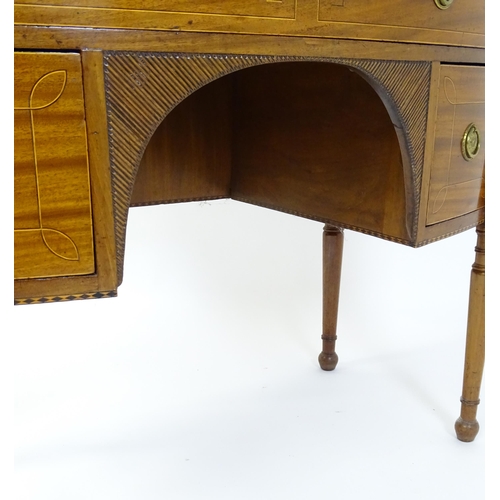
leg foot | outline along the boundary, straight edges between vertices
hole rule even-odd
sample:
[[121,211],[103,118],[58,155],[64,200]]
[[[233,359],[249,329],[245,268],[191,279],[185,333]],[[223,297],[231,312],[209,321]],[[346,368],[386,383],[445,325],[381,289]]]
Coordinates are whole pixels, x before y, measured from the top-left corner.
[[467,442],[472,442],[478,434],[479,430],[479,425],[476,419],[472,421],[466,421],[460,416],[455,423],[455,429],[457,437],[460,441]]
[[318,358],[319,363],[321,368],[325,371],[330,371],[334,370],[337,365],[338,361],[338,356],[335,352],[331,354],[325,353],[326,352],[321,352]]

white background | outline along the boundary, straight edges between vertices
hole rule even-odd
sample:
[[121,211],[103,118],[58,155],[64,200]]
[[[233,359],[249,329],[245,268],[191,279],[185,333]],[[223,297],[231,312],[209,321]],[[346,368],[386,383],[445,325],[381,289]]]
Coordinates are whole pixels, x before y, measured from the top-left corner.
[[321,347],[321,250],[322,224],[232,201],[136,208],[129,211],[124,282],[117,298],[13,307],[12,367],[11,376],[14,398],[15,498],[20,500],[237,499],[307,499],[314,495],[356,499],[479,499],[484,497],[485,405],[479,407],[480,433],[474,443],[464,444],[455,439],[453,425],[459,413],[469,278],[476,237],[473,230],[416,250],[350,231],[346,231],[338,335],[339,367],[333,372],[320,371],[316,359]]

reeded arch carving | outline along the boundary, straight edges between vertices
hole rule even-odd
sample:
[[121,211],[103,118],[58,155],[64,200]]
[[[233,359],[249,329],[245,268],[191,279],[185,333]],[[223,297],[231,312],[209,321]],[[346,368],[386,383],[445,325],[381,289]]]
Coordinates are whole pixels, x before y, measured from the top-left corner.
[[[135,178],[143,153],[154,131],[172,109],[180,102],[201,87],[223,76],[242,69],[270,63],[304,61],[334,63],[349,66],[358,71],[375,89],[384,102],[393,121],[400,132],[400,141],[406,161],[405,180],[408,202],[418,206],[424,159],[424,151],[431,69],[431,62],[301,57],[183,54],[165,53],[118,52],[104,52],[104,62],[110,150],[110,160],[114,203],[118,282],[122,281],[126,225],[129,206]],[[412,231],[416,232],[418,214],[415,209],[415,219],[411,221]]]

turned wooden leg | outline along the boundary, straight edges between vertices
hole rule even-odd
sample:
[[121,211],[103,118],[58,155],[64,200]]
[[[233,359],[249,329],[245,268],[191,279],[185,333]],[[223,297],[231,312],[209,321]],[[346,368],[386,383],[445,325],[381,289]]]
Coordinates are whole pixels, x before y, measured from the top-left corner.
[[323,330],[322,339],[323,349],[318,358],[320,366],[323,370],[330,371],[335,369],[338,361],[338,357],[335,350],[339,298],[343,243],[343,229],[333,226],[327,224],[324,228],[323,239]]
[[479,396],[484,364],[485,350],[485,226],[482,224],[477,227],[477,245],[475,249],[476,255],[475,261],[472,267],[469,302],[466,345],[463,384],[461,403],[461,413],[455,424],[456,433],[459,440],[467,442],[473,441],[479,430],[479,425],[476,419],[477,407],[479,403]]

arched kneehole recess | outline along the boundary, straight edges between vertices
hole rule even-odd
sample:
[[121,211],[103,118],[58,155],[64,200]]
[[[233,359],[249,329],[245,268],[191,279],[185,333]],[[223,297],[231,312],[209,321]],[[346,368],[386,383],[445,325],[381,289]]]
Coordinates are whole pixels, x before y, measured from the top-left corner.
[[[411,116],[413,100],[426,95],[430,71],[428,65],[386,61],[366,70],[361,62],[346,64],[334,61],[292,60],[271,60],[239,56],[201,57],[148,55],[121,55],[107,57],[108,116],[110,125],[111,163],[114,184],[119,272],[121,282],[126,219],[128,206],[223,198],[230,198],[357,230],[410,244],[413,238],[415,221],[409,217],[416,205],[425,131],[426,106],[417,116]],[[412,71],[418,76],[402,102],[391,92],[391,79],[396,70]]]

